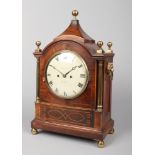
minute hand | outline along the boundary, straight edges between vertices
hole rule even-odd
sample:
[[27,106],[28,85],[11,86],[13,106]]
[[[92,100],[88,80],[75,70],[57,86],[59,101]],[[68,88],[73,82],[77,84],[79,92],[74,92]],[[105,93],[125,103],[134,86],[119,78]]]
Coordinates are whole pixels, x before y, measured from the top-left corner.
[[68,71],[65,75],[66,76],[72,71],[76,69],[77,66],[73,66],[75,67],[72,67],[72,69]]
[[64,74],[56,68],[54,66],[50,65],[50,66],[61,74],[62,74],[63,77],[66,75]]

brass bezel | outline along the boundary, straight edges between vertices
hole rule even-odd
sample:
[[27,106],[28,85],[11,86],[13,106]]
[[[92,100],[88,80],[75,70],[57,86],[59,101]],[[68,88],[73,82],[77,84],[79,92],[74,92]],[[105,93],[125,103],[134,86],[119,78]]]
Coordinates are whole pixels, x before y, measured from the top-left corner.
[[[88,82],[90,78],[88,68],[85,61],[84,60],[81,56],[74,51],[68,50],[61,50],[57,52],[51,56],[47,62],[45,69],[45,74],[44,72],[45,77],[46,81],[45,79],[46,82],[45,82],[48,88],[53,95],[59,98],[64,99],[74,99],[80,96],[86,89],[88,85]],[[84,66],[86,70],[87,77],[86,78],[86,82],[81,92],[78,94],[72,97],[65,97],[59,96],[55,93],[54,92],[49,85],[47,80],[47,76],[46,72],[47,74],[47,69],[48,65],[53,58],[60,54],[61,54],[63,53],[71,53],[75,55],[80,59]]]

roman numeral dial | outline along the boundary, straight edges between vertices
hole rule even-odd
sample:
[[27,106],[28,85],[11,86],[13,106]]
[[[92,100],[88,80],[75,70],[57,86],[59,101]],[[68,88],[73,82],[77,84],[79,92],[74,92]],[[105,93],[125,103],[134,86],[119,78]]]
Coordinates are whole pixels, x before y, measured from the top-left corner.
[[74,54],[77,52],[67,50],[58,51],[56,55],[52,56],[48,62],[46,69],[46,75],[47,85],[49,89],[50,92],[58,97],[66,99],[71,99],[75,98],[79,96],[85,91],[86,87],[87,87],[89,74],[87,66],[82,57],[77,54]]
[[78,82],[78,87],[82,88],[83,86],[83,84],[79,83]]
[[86,74],[80,74],[80,78],[86,78]]

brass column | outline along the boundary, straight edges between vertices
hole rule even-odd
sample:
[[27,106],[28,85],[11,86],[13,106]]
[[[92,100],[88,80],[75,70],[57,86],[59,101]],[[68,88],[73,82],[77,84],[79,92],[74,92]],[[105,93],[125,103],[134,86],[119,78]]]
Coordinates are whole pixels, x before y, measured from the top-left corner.
[[39,82],[40,84],[39,79],[39,68],[40,58],[37,58],[37,62],[36,75],[36,103],[39,103],[40,102],[39,93]]
[[41,43],[42,42],[38,41],[36,43],[37,48],[34,53],[35,56],[37,60],[36,73],[36,103],[39,103],[40,102],[39,93],[39,88],[40,82],[39,77],[40,63],[40,57],[42,53],[40,52],[42,52],[40,48]]
[[[103,60],[98,60],[97,63],[98,76],[96,77],[98,77],[97,80],[97,111],[102,112],[103,106],[103,69],[104,65]],[[102,50],[103,43],[102,41],[98,41],[97,44],[99,48],[96,52],[99,54],[103,54],[104,52],[103,48]]]
[[97,111],[102,112],[103,106],[103,61],[98,61],[98,80],[97,78],[98,82],[98,90],[97,105]]

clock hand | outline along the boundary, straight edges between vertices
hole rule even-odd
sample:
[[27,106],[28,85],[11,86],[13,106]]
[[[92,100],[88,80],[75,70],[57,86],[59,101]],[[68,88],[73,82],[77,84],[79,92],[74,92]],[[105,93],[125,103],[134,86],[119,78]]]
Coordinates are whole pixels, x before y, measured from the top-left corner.
[[65,74],[64,74],[56,68],[54,66],[50,65],[48,66],[50,66],[57,71],[64,77],[65,77]]
[[72,69],[68,71],[65,75],[65,77],[72,71],[76,69],[77,67],[78,66],[74,66],[73,68],[72,66]]

